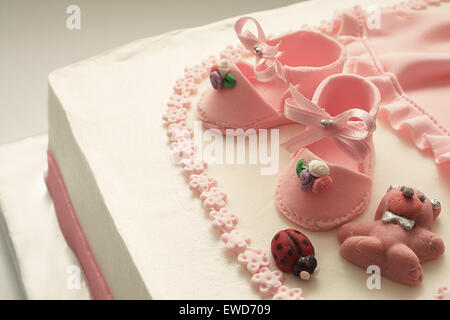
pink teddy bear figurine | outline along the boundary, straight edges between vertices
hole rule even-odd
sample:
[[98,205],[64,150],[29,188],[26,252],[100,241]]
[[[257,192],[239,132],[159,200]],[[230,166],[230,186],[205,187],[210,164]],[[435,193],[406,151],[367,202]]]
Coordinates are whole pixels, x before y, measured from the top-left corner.
[[376,264],[380,269],[382,275],[394,281],[409,285],[419,285],[423,279],[421,263],[439,258],[445,252],[445,246],[443,240],[431,231],[434,222],[442,210],[439,201],[429,199],[419,190],[403,186],[391,185],[379,205],[373,222],[353,222],[343,225],[338,231],[338,239],[341,243],[340,252],[343,257],[353,263],[363,268]]

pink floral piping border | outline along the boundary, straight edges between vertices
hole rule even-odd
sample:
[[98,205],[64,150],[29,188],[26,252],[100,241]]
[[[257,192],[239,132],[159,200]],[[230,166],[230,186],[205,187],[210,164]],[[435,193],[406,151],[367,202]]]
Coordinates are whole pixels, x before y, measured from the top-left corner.
[[[199,83],[209,76],[210,68],[219,61],[215,56],[211,56],[200,64],[184,69],[184,78],[177,79],[173,87],[174,92],[170,97],[163,117],[167,130],[172,157],[187,177],[189,187],[200,199],[214,229],[218,231],[221,239],[227,252],[236,256],[236,262],[249,272],[251,285],[258,291],[262,298],[270,298],[280,300],[304,300],[303,291],[299,288],[289,288],[283,284],[283,272],[276,270],[271,270],[268,256],[265,251],[251,246],[251,238],[245,233],[237,229],[238,217],[227,208],[227,194],[217,187],[218,183],[216,179],[208,175],[207,171],[208,163],[195,157],[195,146],[192,140],[193,134],[193,129],[189,127],[186,122],[187,113],[191,106],[189,97],[197,93]],[[241,45],[234,46],[229,45],[219,55],[221,59],[225,58],[234,61],[250,55]]]
[[[216,179],[207,174],[208,165],[205,161],[196,159],[195,154],[196,149],[192,139],[194,130],[186,124],[187,113],[191,106],[190,96],[197,93],[199,83],[207,78],[211,68],[219,59],[215,56],[211,56],[193,67],[184,68],[184,77],[177,79],[173,87],[174,92],[170,97],[165,111],[162,117],[166,125],[172,155],[187,177],[189,187],[201,200],[204,208],[210,219],[212,227],[220,233],[220,237],[227,251],[236,256],[236,261],[249,272],[251,285],[258,291],[262,298],[271,298],[275,300],[304,300],[303,291],[299,288],[290,288],[283,284],[284,277],[282,272],[278,270],[271,270],[268,257],[264,250],[251,247],[251,237],[235,228],[238,223],[239,218],[226,207],[227,195],[217,187],[218,183]],[[241,44],[236,46],[228,45],[219,55],[220,59],[227,59],[232,62],[251,55]],[[446,2],[450,0],[411,0],[407,2],[401,2],[389,8],[408,8],[416,10],[424,10],[430,5],[438,6],[442,2]],[[301,26],[305,29],[315,29],[331,36],[335,36],[339,28],[339,21],[335,18],[327,20],[322,20],[318,27]],[[450,293],[446,287],[440,287],[434,299],[443,300],[450,299]]]

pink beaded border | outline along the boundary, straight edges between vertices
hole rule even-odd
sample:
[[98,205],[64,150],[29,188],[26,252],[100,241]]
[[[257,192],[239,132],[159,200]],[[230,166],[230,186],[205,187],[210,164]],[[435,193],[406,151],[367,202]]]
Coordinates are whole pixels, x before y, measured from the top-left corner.
[[[208,166],[206,162],[195,158],[195,146],[191,139],[193,134],[193,129],[188,127],[186,121],[187,111],[190,107],[189,97],[197,93],[198,84],[207,78],[211,67],[218,62],[218,58],[211,56],[200,64],[192,67],[184,68],[184,78],[177,79],[173,87],[174,91],[167,104],[167,108],[163,115],[163,119],[166,125],[172,156],[188,178],[188,186],[200,199],[207,214],[210,219],[212,227],[220,233],[220,238],[224,244],[226,251],[236,256],[236,261],[250,273],[252,286],[257,290],[263,298],[300,300],[304,299],[302,290],[298,288],[289,288],[283,284],[283,273],[277,270],[270,270],[269,259],[264,250],[251,247],[251,240],[249,236],[237,229],[238,217],[226,207],[227,195],[217,187],[218,181],[206,173]],[[240,45],[235,46],[229,45],[218,56],[234,61],[251,54]]]

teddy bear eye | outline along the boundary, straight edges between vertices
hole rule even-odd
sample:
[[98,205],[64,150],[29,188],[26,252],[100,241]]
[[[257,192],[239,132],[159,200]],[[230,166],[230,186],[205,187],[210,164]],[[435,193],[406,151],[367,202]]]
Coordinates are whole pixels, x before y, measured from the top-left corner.
[[423,194],[419,194],[418,197],[418,199],[422,202],[424,202],[426,199],[424,195]]

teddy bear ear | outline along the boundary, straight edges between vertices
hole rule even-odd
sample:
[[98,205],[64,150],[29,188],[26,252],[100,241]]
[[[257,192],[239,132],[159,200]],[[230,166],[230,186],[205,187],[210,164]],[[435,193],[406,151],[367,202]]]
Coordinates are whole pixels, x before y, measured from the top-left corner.
[[439,215],[441,211],[441,204],[438,200],[433,198],[433,199],[430,200],[432,206],[433,212],[433,218],[436,219]]
[[386,192],[391,191],[389,190],[396,189],[400,188],[402,187],[398,184],[390,184]]

